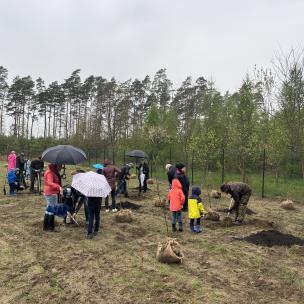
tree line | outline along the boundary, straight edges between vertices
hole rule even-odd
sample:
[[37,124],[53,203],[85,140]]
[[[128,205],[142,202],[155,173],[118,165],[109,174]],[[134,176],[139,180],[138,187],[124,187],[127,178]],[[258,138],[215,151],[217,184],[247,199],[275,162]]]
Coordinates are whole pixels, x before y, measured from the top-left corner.
[[[118,82],[115,78],[107,79],[100,76],[91,76],[81,80],[79,69],[73,71],[71,75],[61,83],[55,81],[47,85],[42,78],[34,80],[29,76],[22,77],[17,76],[8,84],[8,70],[0,66],[0,136],[5,137],[10,136],[20,141],[26,141],[28,146],[34,138],[40,138],[44,145],[48,140],[73,143],[87,149],[97,148],[101,150],[107,147],[124,149],[133,148],[143,148],[163,162],[173,159],[183,159],[186,163],[193,159],[196,165],[206,171],[219,169],[222,150],[226,151],[225,159],[227,168],[240,172],[244,180],[247,173],[255,170],[260,163],[263,149],[267,150],[267,167],[278,177],[283,173],[304,178],[304,57],[302,52],[292,49],[288,54],[279,53],[274,59],[271,68],[254,69],[252,73],[245,76],[237,91],[222,93],[217,90],[215,84],[202,76],[195,79],[188,76],[177,89],[167,76],[166,69],[160,69],[153,77],[147,76],[143,79],[130,79],[124,82]],[[8,134],[4,131],[8,121],[11,122]]]

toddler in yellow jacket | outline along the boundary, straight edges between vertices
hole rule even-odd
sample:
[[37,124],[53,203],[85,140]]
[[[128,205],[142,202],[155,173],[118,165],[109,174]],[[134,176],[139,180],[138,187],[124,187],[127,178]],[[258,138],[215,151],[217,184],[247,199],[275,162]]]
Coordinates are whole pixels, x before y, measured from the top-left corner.
[[[189,199],[188,200],[188,213],[190,221],[190,228],[191,232],[199,233],[203,231],[202,230],[200,223],[201,215],[205,214],[205,210],[203,205],[202,200],[200,197],[201,193],[201,189],[199,187],[195,186],[192,189],[192,193]],[[196,221],[196,226],[195,223],[195,219]]]

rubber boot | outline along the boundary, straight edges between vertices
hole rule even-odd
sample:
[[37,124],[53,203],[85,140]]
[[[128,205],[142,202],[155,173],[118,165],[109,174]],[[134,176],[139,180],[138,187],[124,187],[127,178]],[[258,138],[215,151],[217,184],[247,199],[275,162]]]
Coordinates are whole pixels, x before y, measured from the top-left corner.
[[196,225],[195,228],[194,228],[196,233],[201,233],[202,231],[202,229],[200,225]]
[[45,231],[49,229],[49,215],[47,214],[45,214],[43,224],[43,230]]
[[172,232],[176,232],[177,231],[176,226],[176,224],[172,224]]
[[181,222],[179,222],[179,227],[178,231],[181,232],[183,232],[183,223]]
[[194,227],[195,226],[190,223],[190,231],[194,233],[195,232],[196,232]]
[[50,231],[54,231],[55,229],[55,216],[53,215],[49,215],[49,229]]

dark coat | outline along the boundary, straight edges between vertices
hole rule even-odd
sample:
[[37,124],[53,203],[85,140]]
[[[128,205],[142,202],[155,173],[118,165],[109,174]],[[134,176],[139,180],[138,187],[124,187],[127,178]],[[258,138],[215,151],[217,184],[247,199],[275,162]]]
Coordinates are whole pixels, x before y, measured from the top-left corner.
[[168,181],[171,186],[172,184],[172,182],[175,176],[176,172],[176,168],[175,166],[171,166],[168,172],[167,171]]
[[130,175],[130,167],[126,165],[125,165],[121,167],[120,172],[118,175],[118,178],[120,181],[124,179],[128,179]]
[[24,171],[25,163],[26,161],[24,155],[19,155],[18,157],[17,155],[16,162],[16,168],[18,168],[22,171]]
[[181,183],[183,192],[186,198],[188,198],[190,183],[188,177],[181,171],[177,169],[176,168],[176,172],[174,178],[177,178],[180,182]]
[[228,184],[227,182],[228,188],[229,189],[225,192],[231,195],[235,202],[239,202],[242,196],[246,194],[251,194],[252,191],[250,187],[246,183],[238,182],[229,182]]

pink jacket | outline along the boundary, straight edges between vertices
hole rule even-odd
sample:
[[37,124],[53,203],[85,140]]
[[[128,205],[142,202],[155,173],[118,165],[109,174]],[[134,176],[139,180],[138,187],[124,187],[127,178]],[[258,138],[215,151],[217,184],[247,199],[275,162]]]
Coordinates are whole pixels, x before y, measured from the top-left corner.
[[10,155],[9,153],[8,160],[8,171],[12,170],[10,169],[15,169],[16,167],[16,155],[15,153],[11,153]]

